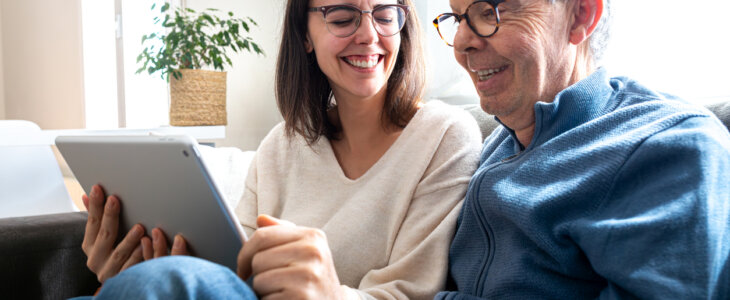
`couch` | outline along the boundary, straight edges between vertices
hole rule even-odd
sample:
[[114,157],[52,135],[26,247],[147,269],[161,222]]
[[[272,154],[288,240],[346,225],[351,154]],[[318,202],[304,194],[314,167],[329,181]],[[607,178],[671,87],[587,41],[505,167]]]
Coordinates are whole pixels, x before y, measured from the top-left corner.
[[[86,257],[80,247],[82,242],[86,218],[86,212],[71,213],[0,219],[0,298],[7,299],[63,299],[75,296],[93,294],[99,285],[95,276],[86,268]],[[472,114],[480,125],[484,137],[499,125],[476,105],[463,107]],[[730,128],[730,100],[724,102],[706,106],[717,115],[727,128]]]

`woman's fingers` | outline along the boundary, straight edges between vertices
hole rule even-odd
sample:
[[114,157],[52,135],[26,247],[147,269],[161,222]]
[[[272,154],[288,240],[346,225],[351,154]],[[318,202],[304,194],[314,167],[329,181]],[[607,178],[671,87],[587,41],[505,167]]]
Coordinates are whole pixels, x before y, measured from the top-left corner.
[[166,238],[163,232],[158,228],[152,230],[153,257],[156,258],[168,255],[168,250]]
[[307,240],[298,240],[293,242],[274,247],[258,252],[253,256],[251,264],[251,274],[257,276],[267,271],[293,265],[300,262],[315,260],[321,260],[322,256],[321,253],[324,249],[319,249]]
[[316,229],[300,227],[302,238],[296,241],[267,249],[255,254],[252,260],[253,278],[253,289],[264,299],[282,297],[294,299],[313,297],[319,299],[341,299],[344,295],[344,291],[340,285],[326,238],[322,232]]
[[103,216],[104,208],[104,193],[102,189],[99,185],[94,185],[88,198],[89,205],[88,206],[88,215],[84,238],[82,244],[82,248],[86,255],[89,256],[96,240]]
[[119,273],[128,262],[130,259],[132,264],[142,260],[142,257],[140,241],[144,234],[144,230],[141,225],[137,224],[129,232],[121,242],[116,247],[107,258],[101,272],[98,273],[99,281],[103,283],[107,279]]
[[85,194],[83,195],[82,196],[82,202],[86,210],[88,211],[89,207],[89,199],[87,195]]
[[263,214],[257,216],[257,225],[259,228],[264,227],[279,225],[296,226],[295,224],[289,221],[276,218],[269,215]]
[[275,269],[256,275],[253,279],[252,285],[256,293],[263,298],[270,297],[276,297],[276,294],[283,295],[287,293],[289,289],[288,287],[293,286],[295,287],[306,283],[300,280],[300,276],[296,276],[296,273],[304,273],[303,267],[293,266],[292,267]]
[[179,234],[174,237],[174,240],[173,245],[171,251],[171,255],[189,255],[187,248],[186,242],[182,235]]
[[141,239],[141,244],[143,256],[144,260],[149,260],[154,258],[153,246],[152,241],[149,237],[145,236]]
[[96,239],[94,242],[88,262],[89,266],[92,270],[97,270],[103,266],[114,248],[114,243],[117,238],[119,219],[120,204],[117,198],[111,195],[107,200],[104,208],[103,215]]
[[237,273],[239,277],[245,280],[252,275],[252,269],[251,264],[253,256],[257,253],[276,246],[292,242],[301,238],[304,233],[301,227],[285,225],[274,225],[257,229],[249,240],[245,242],[239,253],[237,260]]
[[143,261],[144,261],[142,245],[140,243],[135,249],[122,267],[119,272],[123,271],[132,266]]

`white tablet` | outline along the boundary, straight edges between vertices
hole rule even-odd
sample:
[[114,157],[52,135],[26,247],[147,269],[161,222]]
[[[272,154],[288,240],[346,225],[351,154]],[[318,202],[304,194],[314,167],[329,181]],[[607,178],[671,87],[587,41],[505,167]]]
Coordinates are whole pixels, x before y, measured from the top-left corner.
[[168,239],[168,245],[172,245],[171,238],[179,233],[186,239],[188,248],[192,255],[229,267],[235,272],[238,253],[246,236],[237,218],[214,183],[202,160],[195,140],[188,136],[59,136],[56,140],[56,145],[82,187],[89,194],[93,185],[100,184],[108,195],[115,195],[121,200],[120,235],[128,232],[134,224],[141,223],[149,233],[155,227],[162,228]]

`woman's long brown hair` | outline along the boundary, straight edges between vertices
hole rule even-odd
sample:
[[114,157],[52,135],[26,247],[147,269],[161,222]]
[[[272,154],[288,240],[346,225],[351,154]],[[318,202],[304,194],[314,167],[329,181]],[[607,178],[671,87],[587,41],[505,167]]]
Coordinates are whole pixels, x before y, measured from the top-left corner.
[[[340,129],[330,122],[327,111],[330,106],[332,91],[326,76],[319,68],[314,52],[307,53],[305,45],[309,13],[309,1],[301,0],[288,0],[283,29],[281,45],[278,58],[275,89],[278,107],[284,119],[287,135],[292,136],[296,133],[302,135],[310,145],[314,143],[323,135],[329,139],[335,139]],[[384,125],[393,124],[400,127],[405,127],[417,110],[422,97],[425,85],[425,68],[420,25],[413,2],[409,0],[401,0],[397,2],[410,6],[408,18],[401,32],[401,41],[399,53],[392,73],[389,79],[382,114]]]

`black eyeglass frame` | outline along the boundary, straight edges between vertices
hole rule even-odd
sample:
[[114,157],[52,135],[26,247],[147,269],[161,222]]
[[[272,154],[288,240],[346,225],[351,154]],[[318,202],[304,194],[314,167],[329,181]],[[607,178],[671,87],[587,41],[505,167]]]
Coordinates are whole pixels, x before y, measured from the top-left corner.
[[343,4],[336,5],[330,5],[326,6],[312,7],[307,10],[310,12],[321,12],[326,25],[327,24],[326,17],[327,13],[334,8],[347,7],[352,9],[360,14],[357,19],[356,25],[354,30],[347,35],[343,36],[336,35],[330,31],[328,26],[327,28],[329,32],[338,37],[344,38],[353,35],[359,28],[362,18],[363,14],[371,13],[371,14],[375,11],[385,7],[396,7],[401,8],[405,12],[404,16],[405,20],[402,27],[395,33],[391,35],[384,35],[379,32],[373,21],[372,24],[374,28],[378,34],[384,37],[388,37],[397,35],[404,28],[406,23],[408,19],[408,15],[410,11],[410,7],[408,5],[398,4],[389,4],[377,5],[371,10],[362,10],[358,7],[353,5]]
[[[469,27],[476,35],[483,38],[487,38],[492,36],[497,33],[498,29],[499,29],[501,20],[500,19],[498,5],[506,1],[507,0],[478,0],[471,3],[466,9],[464,14],[448,13],[444,13],[437,16],[433,21],[433,23],[436,28],[439,35],[444,42],[448,45],[453,47],[453,45],[448,43],[441,33],[438,25],[439,21],[442,17],[447,16],[454,17],[460,24],[462,20],[466,20]],[[469,10],[475,3],[485,2],[489,4],[493,7],[495,13],[496,21],[495,30],[491,34],[485,35],[480,34],[474,27],[471,23],[471,21],[468,15]]]

